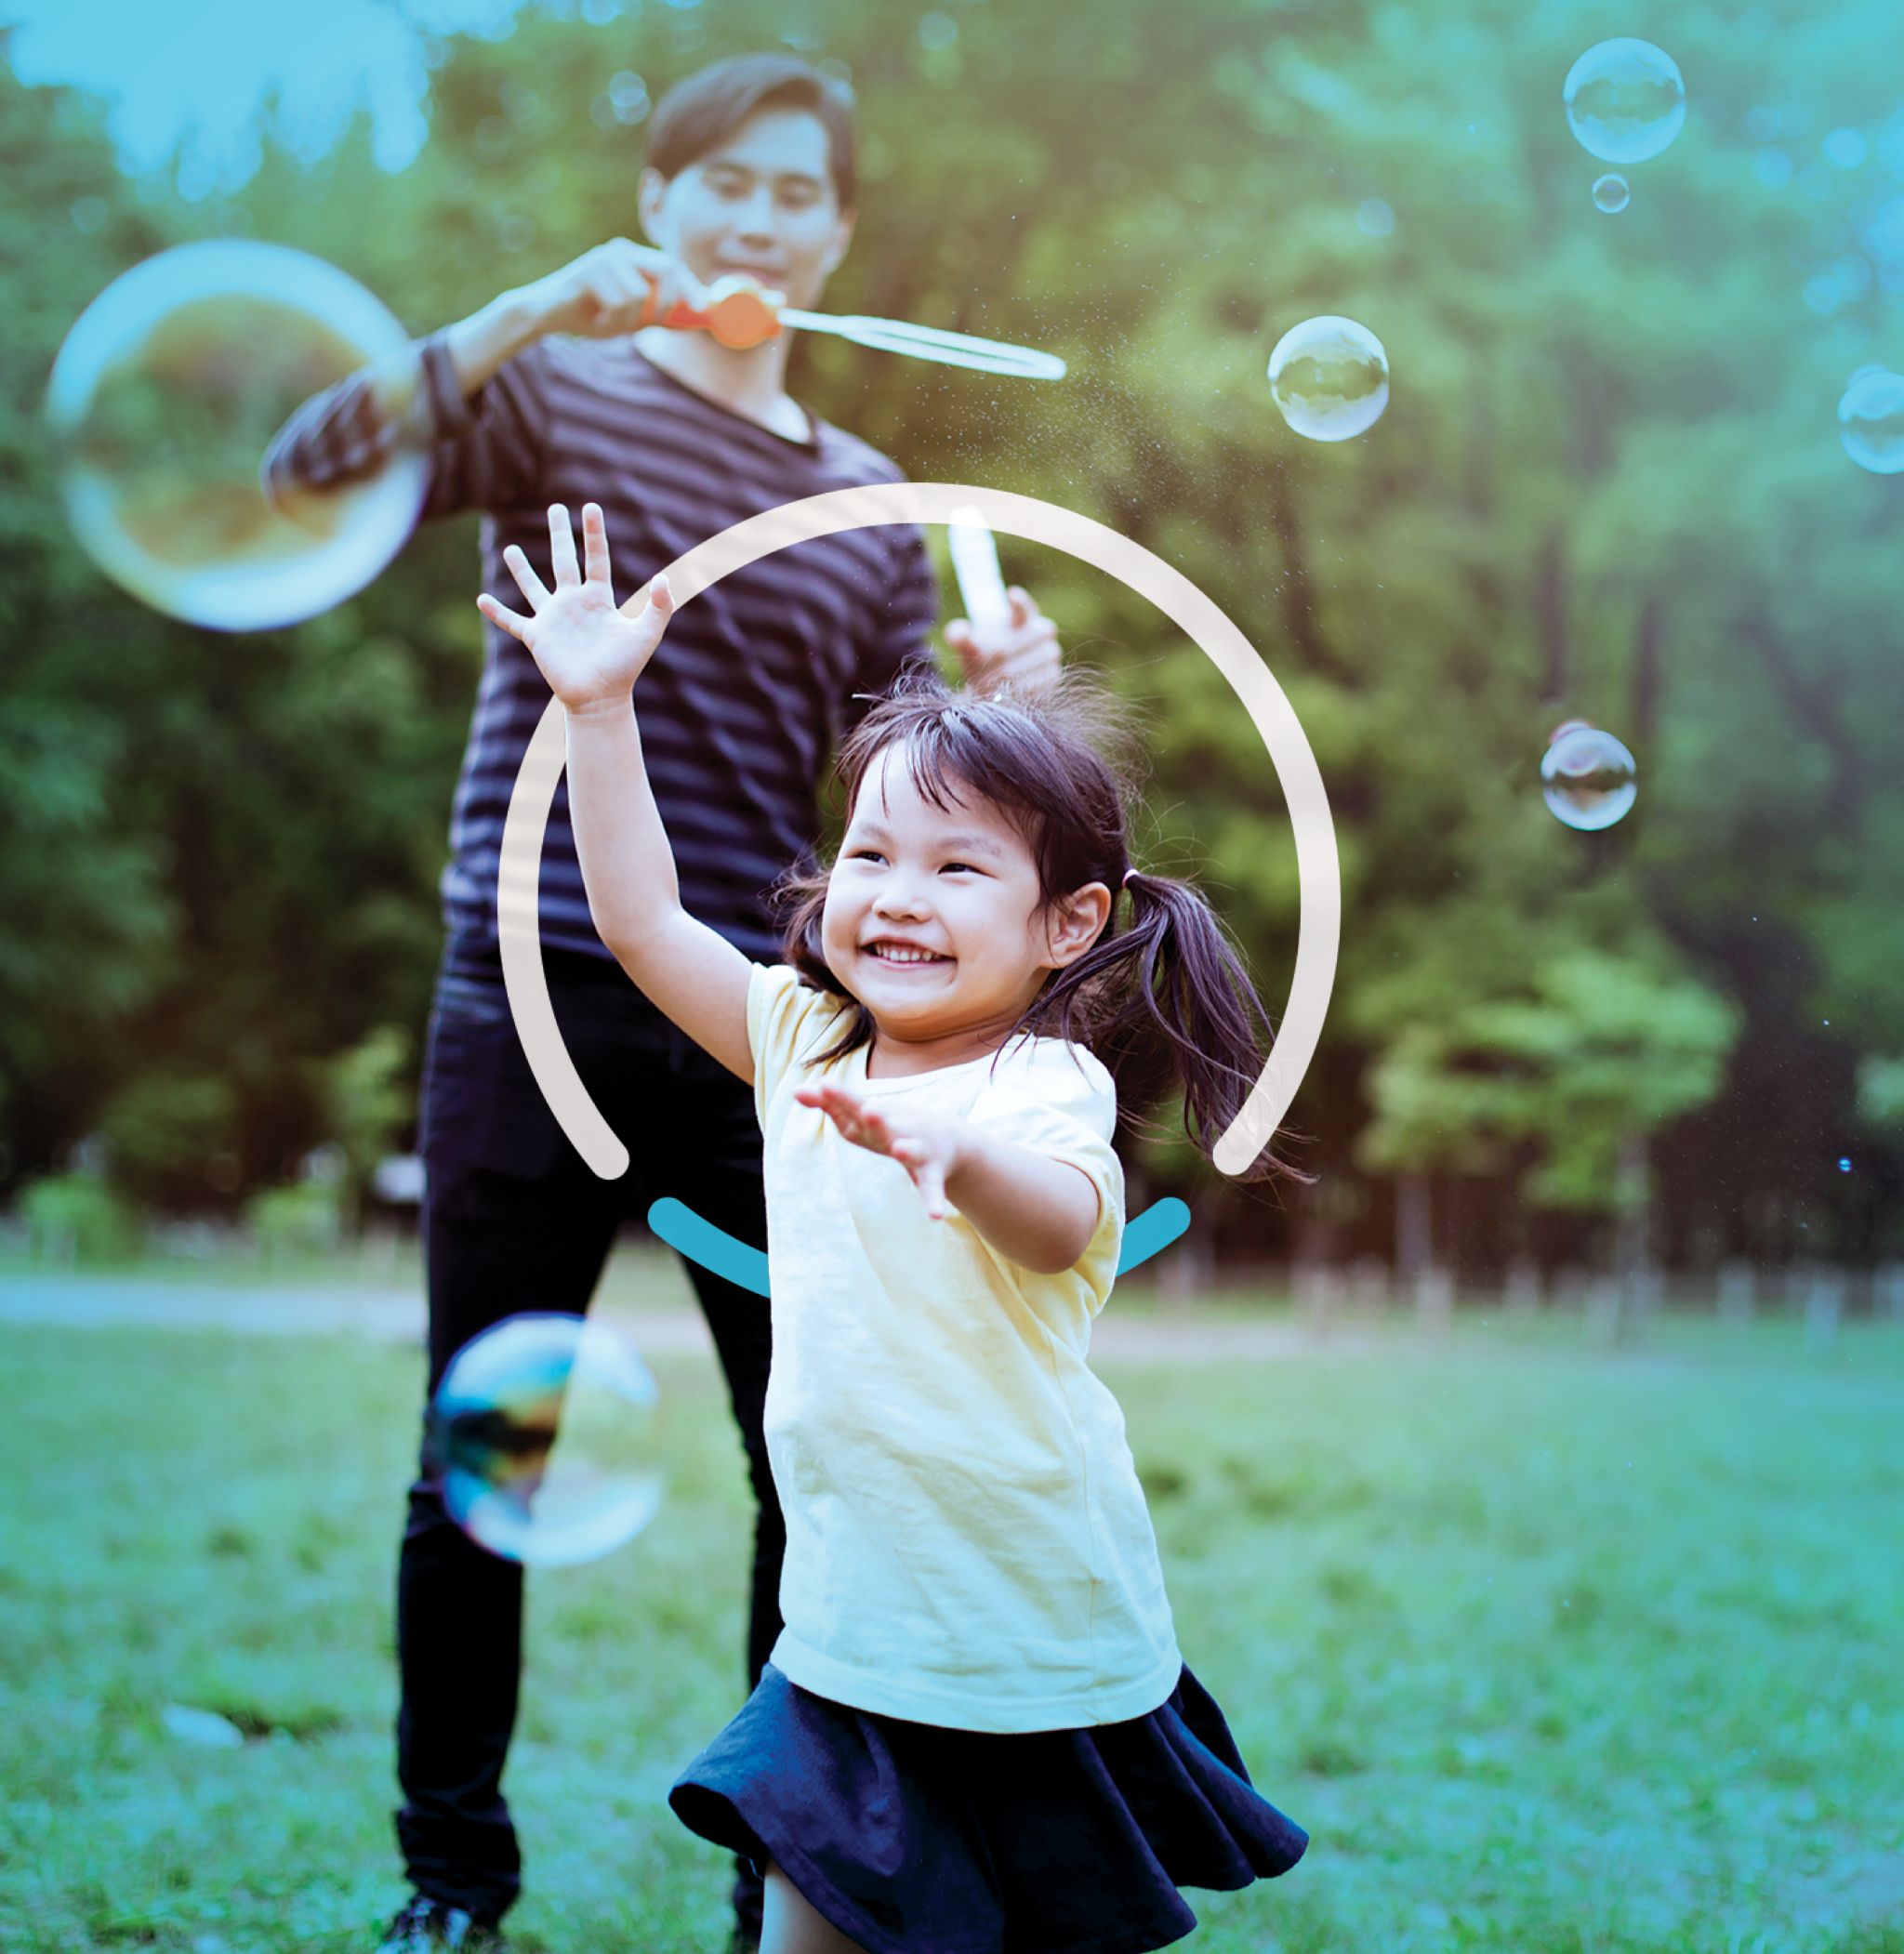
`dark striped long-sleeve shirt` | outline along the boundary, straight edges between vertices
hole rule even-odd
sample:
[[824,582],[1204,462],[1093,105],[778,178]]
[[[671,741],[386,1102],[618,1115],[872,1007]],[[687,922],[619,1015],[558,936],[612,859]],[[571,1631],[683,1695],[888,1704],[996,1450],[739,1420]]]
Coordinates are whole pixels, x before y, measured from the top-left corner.
[[[674,852],[683,905],[758,960],[774,960],[778,940],[766,892],[792,863],[809,860],[819,827],[818,784],[832,746],[906,666],[935,663],[929,640],[938,593],[918,528],[888,525],[808,541],[726,576],[681,611],[639,684],[638,703],[647,770]],[[550,502],[602,506],[620,591],[628,592],[688,548],[739,521],[787,502],[849,485],[903,479],[895,465],[866,444],[812,415],[812,440],[784,438],[706,398],[655,367],[627,340],[544,338],[510,361],[466,402],[441,335],[420,344],[432,458],[425,518],[482,509],[483,585],[509,606],[522,608],[501,551],[513,542],[550,583],[547,511]],[[485,662],[454,804],[442,896],[453,962],[467,970],[494,963],[499,840],[524,748],[551,697],[527,650],[510,635],[485,624]],[[321,486],[364,473],[396,438],[361,375],[308,402],[279,436],[265,464],[269,479]],[[540,923],[544,946],[609,957],[589,918],[563,785],[550,813],[541,866]]]

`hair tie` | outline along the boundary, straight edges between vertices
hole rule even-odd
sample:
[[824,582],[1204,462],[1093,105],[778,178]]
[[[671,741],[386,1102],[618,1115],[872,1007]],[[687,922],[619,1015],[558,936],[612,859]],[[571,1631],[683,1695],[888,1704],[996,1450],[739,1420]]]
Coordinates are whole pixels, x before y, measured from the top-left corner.
[[1131,880],[1139,872],[1133,865],[1125,871],[1122,880],[1123,886],[1128,887]]

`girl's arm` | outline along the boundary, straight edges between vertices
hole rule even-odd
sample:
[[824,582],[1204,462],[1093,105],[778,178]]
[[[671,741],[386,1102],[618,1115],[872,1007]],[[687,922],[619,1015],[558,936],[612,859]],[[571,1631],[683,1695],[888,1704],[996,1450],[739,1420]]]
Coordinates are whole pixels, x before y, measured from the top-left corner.
[[636,984],[668,1017],[731,1072],[751,1084],[754,1071],[746,1014],[752,961],[720,934],[681,907],[675,860],[648,781],[632,696],[568,711],[567,767],[572,824],[593,919],[603,941]]
[[1074,1267],[1089,1246],[1101,1218],[1098,1188],[1082,1168],[1001,1138],[971,1119],[900,1106],[886,1108],[839,1087],[820,1085],[797,1088],[796,1100],[826,1112],[847,1141],[896,1160],[914,1179],[930,1218],[938,1221],[952,1205],[1001,1256],[1036,1274],[1060,1274]]
[[945,1194],[962,1215],[1003,1257],[1037,1274],[1060,1274],[1076,1266],[1097,1231],[1101,1204],[1097,1187],[1081,1168],[986,1132],[969,1122],[959,1122],[968,1129],[944,1181]]
[[633,684],[655,651],[672,611],[671,594],[662,578],[618,608],[613,601],[605,526],[598,505],[583,510],[587,577],[578,566],[567,509],[558,504],[549,511],[556,590],[549,592],[513,545],[504,556],[533,613],[528,618],[509,611],[486,594],[477,601],[484,615],[525,643],[566,712],[570,812],[591,915],[606,946],[655,1006],[729,1070],[751,1084],[754,1072],[746,1018],[751,959],[681,907],[673,854],[647,778],[631,694]]

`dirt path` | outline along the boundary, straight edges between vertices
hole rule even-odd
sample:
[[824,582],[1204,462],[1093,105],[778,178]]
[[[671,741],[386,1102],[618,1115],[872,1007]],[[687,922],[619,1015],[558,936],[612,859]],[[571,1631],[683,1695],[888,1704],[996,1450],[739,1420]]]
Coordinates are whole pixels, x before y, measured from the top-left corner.
[[[0,1324],[37,1324],[81,1329],[125,1326],[178,1329],[207,1328],[258,1335],[353,1335],[393,1343],[421,1343],[424,1331],[423,1299],[414,1288],[272,1285],[197,1287],[186,1282],[135,1277],[12,1275],[0,1276]],[[1168,1321],[1117,1316],[1115,1302],[1092,1331],[1092,1355],[1104,1360],[1210,1362],[1283,1358],[1318,1348],[1316,1340],[1283,1323]],[[600,1312],[648,1353],[711,1352],[711,1342],[700,1314],[689,1309],[642,1310],[605,1303]],[[1339,1330],[1325,1340],[1330,1353],[1375,1348],[1377,1340]]]

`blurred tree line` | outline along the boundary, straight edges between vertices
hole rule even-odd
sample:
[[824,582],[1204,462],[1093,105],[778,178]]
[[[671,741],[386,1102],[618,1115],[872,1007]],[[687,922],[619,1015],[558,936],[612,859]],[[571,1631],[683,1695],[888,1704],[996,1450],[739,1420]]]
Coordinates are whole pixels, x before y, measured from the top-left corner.
[[[123,178],[91,104],[0,74],[0,280],[7,301],[0,494],[9,570],[0,592],[0,1130],[8,1182],[43,1171],[98,1132],[129,1192],[179,1208],[229,1207],[326,1142],[364,1164],[403,1122],[428,1004],[448,803],[480,663],[473,524],[425,531],[362,597],[297,629],[223,640],[143,611],[99,576],[65,531],[37,415],[47,371],[72,321],[113,276],[164,245],[210,234],[271,238],[338,263],[422,332],[636,224],[633,193],[647,106],[678,76],[727,52],[787,45],[851,76],[864,128],[860,234],[826,304],[1052,347],[1072,363],[1064,384],[1014,383],[813,341],[796,352],[794,390],[927,479],[983,482],[1057,500],[1113,524],[1178,565],[1243,626],[1298,708],[1328,783],[1344,863],[1345,930],[1329,1032],[1290,1116],[1318,1182],[1275,1212],[1162,1144],[1144,1163],[1151,1193],[1179,1187],[1229,1248],[1439,1258],[1478,1274],[1526,1255],[1866,1259],[1903,1251],[1904,780],[1893,750],[1904,692],[1894,545],[1904,482],[1854,468],[1837,443],[1834,403],[1857,364],[1904,362],[1904,122],[1880,51],[1903,52],[1888,0],[1769,0],[1735,18],[1669,0],[1647,21],[1688,79],[1687,126],[1609,218],[1588,196],[1599,170],[1565,126],[1560,79],[1606,27],[1586,0],[1204,1],[1054,10],[1019,1],[725,0],[522,13],[512,31],[431,43],[431,139],[407,169],[383,173],[364,126],[314,164],[267,131],[264,167],[231,195]],[[1154,827],[1144,858],[1207,882],[1274,1000],[1289,972],[1298,904],[1276,773],[1217,672],[1138,599],[1079,564],[1007,542],[1006,566],[1146,711]],[[1339,448],[1302,442],[1280,422],[1263,373],[1275,338],[1316,312],[1348,313],[1387,346],[1395,394],[1373,431]],[[1542,807],[1537,766],[1553,725],[1577,714],[1616,732],[1639,757],[1640,801],[1616,829],[1576,834]]]

